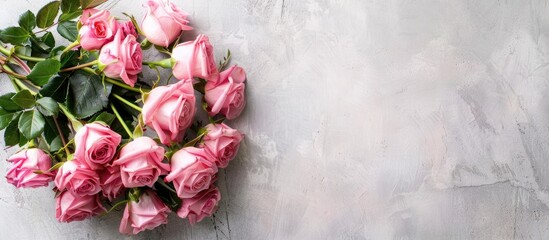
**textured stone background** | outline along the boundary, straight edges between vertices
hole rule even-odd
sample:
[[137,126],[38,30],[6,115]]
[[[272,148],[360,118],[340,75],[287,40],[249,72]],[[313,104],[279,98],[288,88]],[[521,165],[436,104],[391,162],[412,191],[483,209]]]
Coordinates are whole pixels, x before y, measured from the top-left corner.
[[[221,175],[219,183],[224,198],[215,217],[192,226],[172,215],[169,225],[138,235],[137,239],[549,239],[549,84],[549,1],[531,0],[438,1],[434,0],[188,0],[174,2],[190,13],[192,24],[198,30],[185,36],[188,40],[198,32],[209,34],[220,58],[228,47],[233,51],[234,60],[248,71],[248,107],[241,118],[230,123],[248,135],[238,157]],[[67,224],[58,223],[54,217],[54,199],[50,189],[20,190],[3,182],[0,186],[0,239],[117,239],[120,213],[96,220]],[[35,11],[48,0],[0,1],[0,27],[16,24],[17,16],[27,9]],[[142,0],[111,0],[105,7],[118,14],[124,11],[142,17]],[[12,88],[5,77],[0,77],[0,93],[8,92]],[[3,159],[16,150],[9,149],[0,153]],[[3,160],[0,166],[4,174],[8,167]]]

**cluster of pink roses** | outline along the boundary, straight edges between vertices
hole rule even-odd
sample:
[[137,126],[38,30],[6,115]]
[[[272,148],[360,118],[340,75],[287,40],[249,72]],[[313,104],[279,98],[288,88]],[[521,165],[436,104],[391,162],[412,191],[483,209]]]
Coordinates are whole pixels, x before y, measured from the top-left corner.
[[[174,146],[182,141],[186,131],[192,125],[197,109],[194,85],[197,77],[205,80],[204,95],[205,109],[210,117],[219,116],[232,120],[240,115],[246,103],[244,94],[246,74],[242,68],[234,66],[220,72],[216,65],[212,46],[205,35],[199,35],[195,40],[176,45],[172,52],[173,74],[178,81],[170,85],[156,87],[147,94],[141,110],[143,123],[154,130],[158,136],[158,142],[147,136],[136,137],[121,145],[124,140],[104,122],[89,122],[76,131],[72,142],[74,151],[66,160],[53,167],[52,156],[36,147],[23,150],[7,159],[13,164],[6,176],[8,182],[18,187],[43,187],[54,181],[57,193],[56,219],[63,222],[79,221],[106,212],[102,202],[112,202],[122,197],[127,200],[119,230],[125,234],[134,234],[167,223],[167,214],[172,211],[156,192],[155,183],[171,184],[181,202],[176,214],[182,218],[188,218],[191,225],[214,213],[221,194],[215,184],[218,169],[226,167],[236,155],[244,135],[223,123],[212,122],[204,127],[196,144],[174,150]],[[120,79],[133,87],[142,68],[142,52],[138,32],[131,21],[119,22],[107,10],[85,9],[80,20],[82,25],[79,31],[79,44],[85,51],[99,50],[98,67],[108,77]],[[148,41],[156,45],[167,47],[175,41],[183,30],[190,30],[186,14],[173,4],[157,0],[148,0],[145,6],[149,8],[142,22],[140,31]],[[167,149],[174,151],[168,155]]]

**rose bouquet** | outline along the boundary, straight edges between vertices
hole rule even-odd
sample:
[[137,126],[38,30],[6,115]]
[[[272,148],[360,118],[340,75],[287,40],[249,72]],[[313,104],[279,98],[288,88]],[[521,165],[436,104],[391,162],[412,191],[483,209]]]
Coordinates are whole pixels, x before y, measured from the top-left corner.
[[[245,105],[245,71],[239,66],[227,67],[230,59],[230,51],[217,66],[212,46],[207,36],[200,34],[192,41],[178,43],[182,31],[191,30],[187,14],[172,3],[161,0],[147,0],[144,5],[147,13],[139,24],[133,16],[126,14],[126,20],[112,16],[110,12],[96,8],[107,0],[62,0],[49,2],[36,13],[27,11],[21,15],[17,25],[0,31],[0,72],[6,74],[16,91],[0,96],[0,129],[4,129],[5,146],[20,146],[21,150],[7,159],[11,164],[6,176],[8,182],[19,188],[46,187],[53,181],[56,201],[56,218],[62,222],[80,221],[90,217],[103,215],[115,209],[124,209],[119,231],[125,234],[134,234],[167,223],[167,215],[173,211],[193,224],[214,213],[221,194],[215,184],[218,169],[227,167],[237,152],[244,135],[222,122],[226,119],[233,119],[239,116]],[[157,51],[170,57],[162,60],[143,61],[143,50]],[[142,73],[143,65],[157,73],[156,79],[146,79]],[[62,37],[70,41],[68,45],[57,46],[52,28]],[[167,79],[162,79],[159,68],[169,68],[173,74]]]

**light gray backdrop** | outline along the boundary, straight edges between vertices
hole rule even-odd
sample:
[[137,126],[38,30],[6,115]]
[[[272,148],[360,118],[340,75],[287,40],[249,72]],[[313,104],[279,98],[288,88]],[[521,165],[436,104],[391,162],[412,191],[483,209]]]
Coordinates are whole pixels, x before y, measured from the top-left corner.
[[[218,59],[230,47],[235,61],[248,72],[248,106],[241,118],[229,123],[246,133],[246,139],[236,160],[221,174],[219,184],[224,198],[215,217],[192,226],[172,215],[169,225],[138,235],[137,239],[549,239],[549,84],[549,1],[531,0],[441,1],[433,0],[187,0],[174,2],[190,13],[192,24],[197,30],[184,38],[190,39],[198,32],[207,34],[215,46]],[[70,224],[58,223],[54,217],[54,199],[50,188],[35,190],[20,190],[2,181],[0,185],[0,239],[118,239],[119,212],[100,219]],[[16,24],[18,15],[29,9],[35,12],[48,0],[0,1],[0,28]],[[112,0],[105,6],[117,14],[128,12],[142,18],[142,0]],[[12,90],[9,82],[2,75],[0,82],[1,93]],[[9,149],[0,153],[3,160],[16,149]],[[2,175],[8,168],[8,163],[1,161]]]

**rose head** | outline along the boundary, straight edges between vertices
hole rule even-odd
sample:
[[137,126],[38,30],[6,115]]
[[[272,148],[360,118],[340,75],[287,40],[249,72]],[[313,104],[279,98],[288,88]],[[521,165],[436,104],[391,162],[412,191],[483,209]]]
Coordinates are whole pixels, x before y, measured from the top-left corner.
[[113,165],[119,165],[123,184],[127,188],[147,186],[152,187],[160,175],[167,174],[170,169],[170,165],[162,162],[164,156],[165,150],[152,139],[148,137],[139,137],[129,143],[120,150],[119,158],[113,162]]
[[111,162],[116,153],[117,148],[121,141],[121,136],[117,133],[111,130],[110,128],[98,123],[90,123],[78,130],[74,137],[75,147],[75,151],[74,155],[76,159],[87,165],[89,168],[94,170],[103,168],[107,164]]
[[132,21],[126,21],[118,24],[120,25],[120,30],[123,32],[124,36],[133,35],[136,39],[138,36],[138,34],[136,29]]
[[23,150],[8,158],[8,162],[13,164],[6,174],[6,178],[9,183],[12,184],[18,188],[22,187],[25,188],[32,188],[46,186],[53,180],[53,174],[49,173],[39,174],[34,173],[34,171],[41,171],[45,172],[50,169],[52,165],[52,161],[49,155],[37,148],[32,148],[30,149]]
[[93,170],[89,169],[86,165],[78,163],[80,161],[74,160],[65,162],[59,169],[55,177],[54,181],[56,186],[60,191],[69,190],[73,192],[76,196],[94,195],[101,191],[100,183],[98,174]]
[[109,199],[109,201],[112,201],[122,193],[123,193],[124,188],[121,177],[120,168],[119,166],[108,166],[99,172],[100,182],[101,187],[103,196]]
[[173,49],[172,58],[175,63],[173,66],[173,74],[178,80],[191,79],[197,77],[205,79],[215,79],[217,76],[217,68],[213,52],[213,48],[209,41],[208,37],[202,34],[200,34],[195,41],[190,41],[179,44]]
[[203,190],[207,189],[215,179],[215,175],[218,170],[214,163],[215,160],[202,148],[190,147],[186,147],[176,152],[172,157],[170,162],[171,166],[171,172],[166,176],[165,181],[169,182],[173,182],[177,195],[181,198],[189,198],[194,196]]
[[99,10],[94,8],[86,8],[88,9],[84,9],[80,18],[80,22],[82,25],[86,23],[87,19],[94,14],[98,12],[99,12]]
[[[95,14],[93,10],[89,10],[83,13],[83,18],[82,25],[83,24],[79,31],[80,39],[80,44],[82,48],[89,51],[94,50],[98,50],[104,45],[112,40],[119,27],[118,24],[113,16],[112,17],[109,11],[103,10],[95,12]],[[84,14],[88,14],[88,17]]]
[[167,3],[161,0],[148,0],[145,5],[148,9],[146,14],[143,19],[141,28],[147,40],[156,45],[166,47],[180,36],[182,30],[191,30],[194,29],[186,24],[190,23],[187,19],[188,14],[184,12],[179,8],[170,2]]
[[207,133],[204,137],[200,146],[204,148],[209,154],[213,156],[214,162],[219,168],[224,168],[228,165],[229,161],[233,159],[236,155],[238,151],[240,143],[243,139],[244,135],[239,132],[235,129],[231,128],[225,124],[221,123],[222,124],[209,124],[205,127],[207,131]]
[[173,142],[181,141],[184,134],[184,130],[190,126],[196,111],[194,90],[191,80],[184,80],[171,85],[156,87],[151,91],[144,104],[142,112],[144,123],[154,129],[163,144],[169,144]]
[[118,31],[112,41],[106,44],[101,49],[99,57],[99,66],[107,77],[121,79],[127,84],[133,87],[137,80],[137,75],[142,71],[142,50],[140,44],[136,41],[136,37],[131,34],[124,36],[124,31]]
[[177,211],[177,215],[182,218],[188,218],[190,224],[194,224],[201,221],[206,217],[210,216],[216,211],[217,205],[221,198],[218,188],[212,185],[210,188],[197,194],[197,195],[191,198],[182,199],[182,204],[181,208]]
[[119,229],[120,233],[127,234],[135,234],[148,229],[153,229],[162,224],[167,224],[167,215],[171,211],[162,201],[154,191],[150,190],[147,190],[141,194],[138,202],[131,201],[126,205],[120,225]]
[[106,211],[106,210],[101,204],[99,199],[99,195],[90,195],[82,196],[76,195],[71,191],[63,191],[56,199],[56,217],[58,221],[63,222],[81,221]]
[[232,66],[232,67],[220,73],[218,81],[208,81],[205,86],[205,100],[208,105],[208,111],[210,116],[214,116],[217,114],[222,114],[228,119],[233,119],[239,116],[243,110],[246,104],[245,93],[245,85],[246,75],[243,69],[237,66]]

